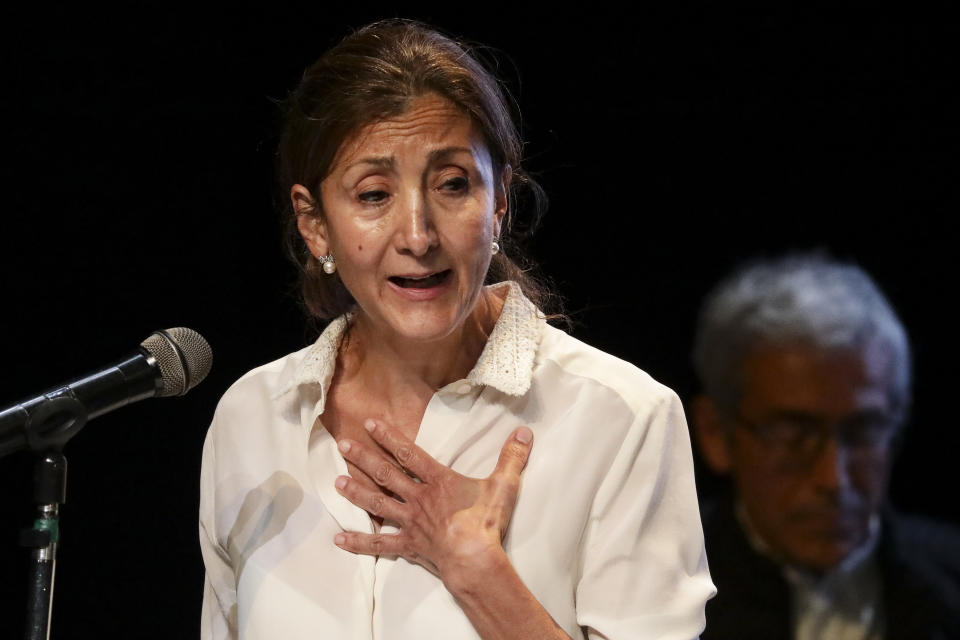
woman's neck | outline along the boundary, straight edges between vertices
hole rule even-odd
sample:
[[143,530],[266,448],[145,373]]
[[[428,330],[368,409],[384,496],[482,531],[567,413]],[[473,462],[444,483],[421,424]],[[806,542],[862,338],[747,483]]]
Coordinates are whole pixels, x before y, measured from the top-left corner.
[[360,312],[354,319],[340,354],[338,367],[342,382],[351,379],[362,384],[367,393],[383,398],[400,397],[411,392],[416,396],[427,399],[438,389],[467,375],[476,363],[501,312],[505,300],[486,289],[481,295],[473,312],[455,331],[439,340],[428,342],[405,340],[395,335],[376,330]]

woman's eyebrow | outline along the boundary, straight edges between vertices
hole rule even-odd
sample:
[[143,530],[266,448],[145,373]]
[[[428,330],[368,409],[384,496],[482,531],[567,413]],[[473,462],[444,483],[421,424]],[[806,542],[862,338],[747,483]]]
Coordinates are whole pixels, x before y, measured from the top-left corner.
[[[427,160],[430,165],[447,160],[452,156],[463,153],[469,154],[472,158],[474,152],[473,148],[460,146],[449,146],[431,151],[427,156]],[[362,165],[388,169],[393,169],[396,165],[396,159],[392,156],[372,156],[356,160],[349,165],[345,171],[348,171],[354,168]]]
[[431,151],[428,155],[428,163],[433,164],[448,159],[450,156],[462,153],[467,153],[472,157],[474,152],[472,148],[459,146],[450,146]]
[[395,165],[395,161],[393,157],[387,156],[383,156],[379,157],[371,157],[360,159],[352,163],[349,168],[355,167],[359,165],[370,165],[385,168],[393,168]]

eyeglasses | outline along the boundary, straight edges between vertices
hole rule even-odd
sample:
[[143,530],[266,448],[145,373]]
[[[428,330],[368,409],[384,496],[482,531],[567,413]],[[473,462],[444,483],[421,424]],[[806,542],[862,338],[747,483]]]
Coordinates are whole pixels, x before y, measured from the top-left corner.
[[753,422],[740,415],[730,415],[731,419],[744,428],[778,460],[798,464],[805,464],[813,461],[822,450],[828,439],[832,438],[853,457],[868,457],[886,450],[898,428],[899,421],[885,413],[867,413],[836,422],[830,422],[811,416],[798,415],[785,416],[761,422]]

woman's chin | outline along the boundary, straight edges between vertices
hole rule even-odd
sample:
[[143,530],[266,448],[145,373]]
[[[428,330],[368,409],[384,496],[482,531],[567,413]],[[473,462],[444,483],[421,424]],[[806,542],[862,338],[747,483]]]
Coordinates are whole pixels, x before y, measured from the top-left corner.
[[414,308],[391,309],[375,318],[361,308],[358,328],[370,341],[390,343],[419,343],[425,346],[435,343],[441,343],[444,339],[457,334],[463,323],[463,317],[449,306],[418,305]]
[[476,299],[472,300],[447,283],[438,290],[419,290],[413,289],[401,291],[399,287],[388,286],[386,292],[376,301],[375,308],[362,310],[371,320],[375,315],[370,311],[376,311],[380,321],[373,321],[370,326],[375,339],[410,341],[427,344],[441,342],[450,336],[458,334],[476,306]]
[[393,324],[393,332],[396,338],[409,342],[421,343],[427,345],[434,343],[440,343],[446,338],[457,333],[462,323],[450,318],[425,317],[427,318],[418,318],[416,322],[410,322],[408,317],[406,322]]

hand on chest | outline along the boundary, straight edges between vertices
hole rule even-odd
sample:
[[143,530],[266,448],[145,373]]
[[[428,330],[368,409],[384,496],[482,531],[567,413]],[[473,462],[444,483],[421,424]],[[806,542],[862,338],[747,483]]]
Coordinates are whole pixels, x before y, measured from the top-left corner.
[[[427,405],[411,404],[400,409],[381,406],[365,397],[361,397],[344,391],[336,391],[331,394],[326,408],[315,428],[325,428],[338,443],[345,439],[361,443],[363,447],[381,456],[383,460],[381,464],[390,464],[398,471],[403,472],[401,466],[390,453],[378,445],[362,425],[368,419],[379,419],[398,428],[409,440],[415,440]],[[380,491],[384,490],[373,477],[378,474],[378,468],[363,470],[350,460],[345,460],[349,475],[367,489]],[[383,518],[370,514],[377,527],[382,524]]]

